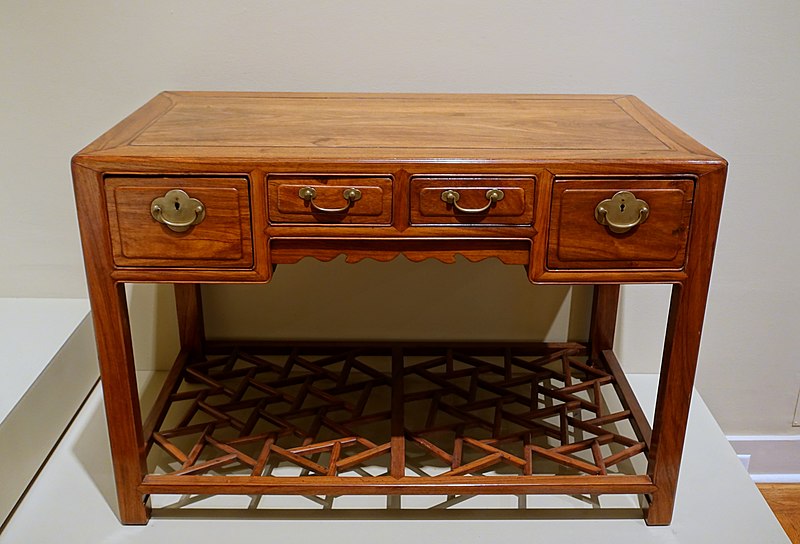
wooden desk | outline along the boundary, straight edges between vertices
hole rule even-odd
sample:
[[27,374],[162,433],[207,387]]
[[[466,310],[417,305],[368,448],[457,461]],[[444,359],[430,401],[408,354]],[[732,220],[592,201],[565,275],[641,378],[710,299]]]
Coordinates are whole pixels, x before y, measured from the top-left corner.
[[[726,174],[726,163],[631,96],[423,95],[355,95],[168,92],[160,94],[74,157],[73,173],[122,523],[144,524],[150,516],[145,497],[155,493],[307,494],[632,493],[647,495],[647,523],[668,524],[671,518]],[[344,253],[350,263],[366,257],[452,260],[459,254],[472,261],[492,257],[525,267],[532,283],[595,284],[590,337],[587,343],[497,345],[477,342],[445,343],[297,344],[209,342],[204,338],[200,283],[265,283],[276,267],[310,256],[326,261]],[[612,351],[619,291],[621,283],[670,283],[673,287],[654,424],[651,431]],[[174,283],[182,348],[149,417],[141,420],[123,283],[128,282]]]

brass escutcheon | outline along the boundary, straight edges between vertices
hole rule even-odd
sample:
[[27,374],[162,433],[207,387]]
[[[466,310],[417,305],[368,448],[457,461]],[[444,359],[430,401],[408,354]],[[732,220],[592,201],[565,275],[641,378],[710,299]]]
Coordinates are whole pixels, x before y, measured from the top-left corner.
[[202,222],[205,217],[205,209],[203,203],[197,199],[190,197],[185,191],[178,189],[169,190],[163,197],[155,198],[151,204],[151,215],[158,222],[163,224],[175,232],[184,232],[193,226]]
[[624,233],[638,225],[646,221],[649,214],[649,207],[646,201],[636,198],[634,194],[628,191],[618,191],[612,198],[601,201],[597,206],[595,210],[595,218],[599,224],[607,226],[609,230],[615,233]]

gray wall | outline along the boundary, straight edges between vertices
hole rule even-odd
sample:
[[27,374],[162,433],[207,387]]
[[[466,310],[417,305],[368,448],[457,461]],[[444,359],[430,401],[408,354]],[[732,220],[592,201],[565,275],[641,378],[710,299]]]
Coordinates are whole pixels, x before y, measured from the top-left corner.
[[[2,212],[0,216],[0,296],[81,297],[85,290],[68,166],[71,154],[162,89],[359,91],[560,92],[632,93],[732,162],[702,352],[698,387],[727,434],[789,434],[800,377],[793,346],[800,324],[800,298],[793,274],[800,264],[798,233],[793,207],[800,202],[800,188],[794,168],[800,139],[799,46],[800,3],[795,1],[665,2],[517,1],[244,1],[54,2],[2,0],[0,22]],[[399,260],[389,264],[304,263],[280,269],[273,286],[211,289],[208,293],[209,328],[221,334],[238,318],[247,317],[272,334],[381,335],[509,336],[580,337],[586,328],[576,311],[586,307],[586,289],[528,288],[522,271],[487,262],[480,265],[426,263],[415,265]],[[664,288],[640,287],[625,289],[619,350],[629,371],[657,371],[666,300]],[[153,351],[162,351],[174,341],[153,329],[173,321],[168,311],[138,327],[143,365]],[[169,292],[136,286],[132,292],[135,314],[148,314],[150,306],[169,307]],[[319,286],[299,294],[299,284],[349,286],[363,291],[337,313],[331,309],[342,300]],[[393,316],[375,303],[382,285],[392,287]],[[481,287],[493,281],[507,286],[483,307]],[[457,282],[456,297],[443,297],[442,287]],[[230,299],[242,302],[234,317],[226,305]],[[429,302],[427,315],[418,319],[419,302]]]

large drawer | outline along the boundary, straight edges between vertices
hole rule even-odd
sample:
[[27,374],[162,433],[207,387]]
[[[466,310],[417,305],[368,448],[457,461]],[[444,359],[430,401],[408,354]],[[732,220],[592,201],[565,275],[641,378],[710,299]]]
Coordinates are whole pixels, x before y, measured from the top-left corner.
[[[118,267],[147,267],[248,268],[253,265],[253,249],[248,179],[236,177],[197,177],[177,176],[152,178],[142,177],[106,177],[105,182],[106,198],[114,261]],[[165,208],[196,207],[195,199],[202,208],[202,219],[196,224],[184,227],[174,226],[195,218],[195,210],[188,215],[170,215],[163,211],[153,211],[154,201]],[[173,223],[173,228],[158,220],[157,216]],[[191,201],[183,200],[176,191],[182,191]]]
[[288,223],[389,225],[392,220],[392,176],[385,176],[324,174],[316,175],[272,174],[267,177],[269,208],[269,222],[275,224]]
[[[553,186],[548,245],[547,268],[554,269],[680,269],[684,266],[692,209],[694,179],[689,178],[673,179],[582,179],[556,180]],[[622,213],[628,206],[644,206],[645,210],[632,216],[619,215],[616,225],[642,220],[627,230],[601,223],[606,210],[615,207]],[[598,207],[602,202],[605,210],[598,214]]]
[[411,178],[410,205],[410,220],[412,225],[531,225],[533,221],[535,177],[531,176],[444,176],[416,175]]

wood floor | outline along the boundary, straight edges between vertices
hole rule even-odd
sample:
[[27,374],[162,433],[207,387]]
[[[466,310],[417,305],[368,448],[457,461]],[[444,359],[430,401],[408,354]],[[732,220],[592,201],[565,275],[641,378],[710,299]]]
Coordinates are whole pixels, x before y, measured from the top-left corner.
[[759,489],[766,500],[789,537],[794,544],[800,544],[800,484],[758,484]]

